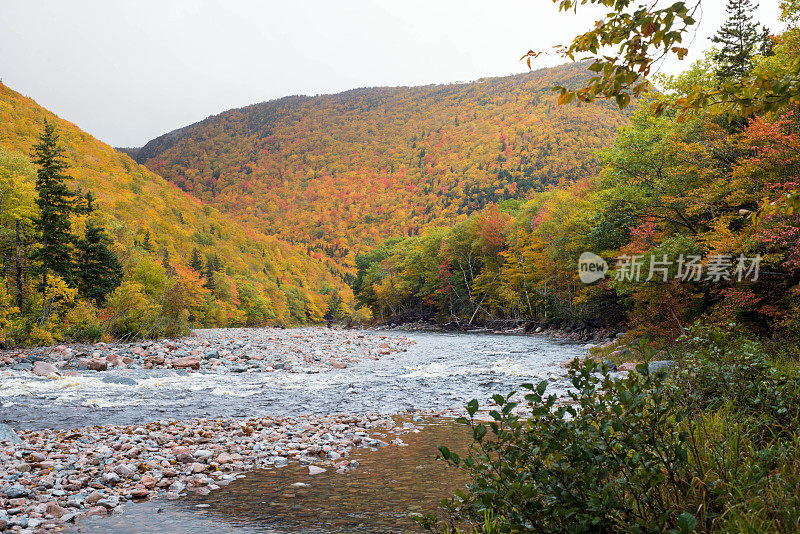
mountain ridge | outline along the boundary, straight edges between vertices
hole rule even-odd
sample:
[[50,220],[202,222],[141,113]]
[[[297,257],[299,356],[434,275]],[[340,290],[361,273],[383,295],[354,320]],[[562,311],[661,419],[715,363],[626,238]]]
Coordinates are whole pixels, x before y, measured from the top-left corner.
[[532,72],[465,83],[355,89],[335,94],[312,97],[293,96],[229,110],[154,138],[137,152],[137,160],[168,180],[224,212],[262,230],[351,266],[355,253],[391,237],[416,235],[423,229],[456,222],[489,203],[524,198],[527,193],[574,181],[598,171],[594,153],[608,144],[619,126],[627,124],[629,114],[606,102],[566,108],[557,104],[553,85],[578,85],[592,75],[583,64],[569,64]]
[[[8,213],[27,220],[35,213],[33,184],[37,173],[29,158],[31,147],[36,143],[45,120],[55,123],[69,166],[67,172],[73,179],[68,186],[92,192],[112,238],[117,255],[125,261],[149,256],[153,262],[160,262],[165,255],[174,266],[187,268],[194,250],[198,250],[204,260],[214,257],[222,258],[224,276],[229,279],[234,290],[218,299],[229,304],[224,313],[232,313],[238,299],[236,283],[252,285],[268,303],[275,323],[298,323],[321,320],[327,293],[333,289],[349,292],[334,264],[311,258],[306,252],[279,239],[235,221],[103,142],[39,105],[33,100],[0,83],[0,194],[7,187],[17,196]],[[14,220],[0,220],[1,225],[14,225]],[[228,324],[223,319],[208,324]]]

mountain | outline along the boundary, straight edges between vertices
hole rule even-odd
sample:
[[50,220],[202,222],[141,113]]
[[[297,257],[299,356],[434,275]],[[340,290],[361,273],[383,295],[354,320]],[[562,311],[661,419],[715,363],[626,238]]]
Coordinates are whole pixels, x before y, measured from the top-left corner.
[[[332,274],[333,263],[311,258],[305,252],[275,237],[234,221],[230,216],[190,195],[120,152],[38,105],[32,100],[0,83],[0,235],[4,240],[13,233],[14,218],[32,216],[36,171],[28,156],[46,120],[55,122],[70,167],[67,173],[75,179],[69,184],[73,188],[92,192],[99,208],[105,215],[116,253],[124,262],[149,254],[155,262],[162,262],[165,252],[176,267],[188,267],[194,249],[198,249],[204,262],[209,258],[221,258],[222,276],[227,279],[232,290],[214,297],[236,308],[243,285],[254,288],[268,307],[263,316],[274,317],[277,322],[296,323],[321,319],[327,297],[322,293],[335,289],[349,291],[339,276]],[[210,319],[209,324],[226,323]],[[2,242],[3,251],[9,243]]]
[[629,122],[629,115],[604,101],[582,106],[557,106],[553,85],[575,86],[590,77],[585,64],[570,64],[518,75],[480,80],[469,83],[407,87],[368,88],[315,97],[293,96],[228,111],[155,138],[136,152],[137,161],[226,214],[260,229],[352,266],[354,254],[390,237],[417,235],[425,227],[455,223],[489,203],[522,198],[529,192],[572,182],[599,169],[594,153],[610,143],[617,129]]

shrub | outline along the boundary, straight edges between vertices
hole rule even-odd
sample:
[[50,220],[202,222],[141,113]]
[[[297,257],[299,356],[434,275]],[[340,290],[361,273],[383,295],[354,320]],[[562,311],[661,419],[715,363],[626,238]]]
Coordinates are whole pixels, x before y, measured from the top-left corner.
[[769,351],[761,340],[729,334],[736,326],[731,324],[729,329],[714,327],[694,327],[682,340],[681,371],[678,375],[684,401],[689,409],[696,413],[706,410],[717,409],[730,403],[739,417],[749,416],[751,426],[758,427],[758,431],[765,439],[770,439],[777,434],[788,435],[795,433],[797,429],[794,423],[800,414],[800,376],[794,366],[780,367],[774,364],[767,355]]
[[519,406],[513,396],[493,396],[497,407],[489,412],[489,423],[477,419],[478,403],[473,400],[467,406],[469,417],[460,419],[471,431],[474,442],[464,460],[443,446],[440,457],[466,471],[471,480],[466,489],[444,505],[450,517],[444,526],[432,515],[419,521],[429,530],[452,532],[465,525],[477,532],[799,532],[800,528],[800,378],[796,361],[770,359],[769,343],[717,329],[695,327],[675,348],[679,364],[675,372],[650,374],[646,362],[624,378],[613,378],[593,361],[574,362],[569,372],[573,388],[564,404],[545,394],[547,383],[523,385],[526,404]]
[[[467,471],[471,478],[468,491],[447,504],[452,528],[463,520],[475,525],[485,521],[485,513],[495,515],[494,529],[498,532],[690,532],[698,522],[692,512],[702,505],[703,492],[692,486],[687,442],[689,435],[684,429],[673,386],[662,373],[650,375],[645,364],[625,379],[612,379],[605,371],[597,377],[597,364],[589,359],[586,363],[573,362],[570,375],[574,389],[569,395],[570,403],[557,405],[555,396],[545,396],[547,382],[525,385],[525,419],[520,418],[514,395],[493,397],[497,407],[488,413],[492,419],[488,424],[475,419],[479,404],[473,400],[467,406],[469,417],[459,421],[470,426],[475,442],[464,460],[444,447],[440,448],[441,456],[450,463]],[[438,529],[435,519],[429,516],[424,524],[431,530]]]
[[111,295],[107,301],[108,307],[112,314],[109,325],[112,335],[119,338],[133,339],[159,336],[163,329],[160,318],[160,306],[149,299],[144,287],[141,283],[132,281],[124,281]]
[[101,321],[98,317],[98,311],[91,303],[84,301],[79,301],[74,308],[67,313],[64,328],[64,332],[67,338],[73,341],[95,342],[101,339],[105,333],[105,329]]

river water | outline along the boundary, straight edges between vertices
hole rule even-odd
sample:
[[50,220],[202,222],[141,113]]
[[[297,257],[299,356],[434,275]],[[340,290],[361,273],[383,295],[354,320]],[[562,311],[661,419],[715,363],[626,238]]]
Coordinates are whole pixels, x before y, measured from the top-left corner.
[[[199,417],[247,417],[254,416],[376,412],[409,417],[408,412],[461,408],[474,397],[483,404],[494,394],[516,390],[521,383],[550,380],[550,391],[561,392],[569,386],[557,363],[587,353],[580,345],[538,337],[515,335],[390,332],[417,341],[405,352],[395,353],[376,361],[366,359],[345,369],[312,374],[278,372],[245,374],[189,373],[166,370],[131,370],[82,373],[79,377],[53,379],[34,377],[31,373],[4,371],[0,384],[0,420],[20,428],[68,428],[102,424],[132,424],[165,419],[175,420]],[[111,517],[86,519],[74,527],[75,532],[171,533],[180,534],[218,532],[267,533],[413,532],[419,529],[407,518],[410,512],[435,512],[440,499],[449,496],[466,481],[458,472],[434,461],[437,445],[444,444],[455,450],[466,447],[468,435],[460,425],[440,419],[426,419],[422,432],[403,436],[408,447],[392,446],[375,451],[357,450],[351,455],[362,465],[343,475],[330,471],[313,477],[300,465],[254,472],[204,496],[194,495],[174,501],[158,499],[146,503],[125,505],[125,512]],[[101,380],[110,376],[134,378],[136,385],[106,383]]]
[[[524,382],[551,379],[551,390],[558,391],[568,387],[562,371],[555,363],[586,353],[580,345],[555,341],[541,337],[514,335],[443,333],[396,333],[417,341],[408,350],[375,360],[364,360],[345,369],[312,374],[279,372],[271,373],[252,373],[178,372],[166,369],[83,372],[81,376],[56,379],[35,376],[25,371],[2,371],[0,379],[0,420],[16,428],[72,428],[103,424],[138,424],[149,421],[189,419],[199,417],[248,417],[253,416],[346,413],[372,413],[393,414],[410,410],[437,410],[463,406],[473,397],[483,402],[496,393],[507,393]],[[134,378],[136,385],[106,383],[110,378]]]
[[185,498],[171,501],[160,499],[140,504],[126,504],[123,513],[104,518],[91,518],[80,522],[72,532],[84,534],[112,532],[122,534],[195,534],[222,533],[257,534],[294,533],[390,533],[423,531],[409,516],[413,513],[435,513],[442,498],[451,498],[467,479],[458,471],[435,459],[438,445],[445,445],[460,453],[467,448],[469,435],[463,426],[446,421],[426,421],[421,433],[402,436],[406,447],[392,446],[373,451],[357,448],[350,457],[360,463],[357,469],[341,474],[332,471],[312,476],[305,467],[293,464],[277,469],[256,471],[206,495],[191,494]]

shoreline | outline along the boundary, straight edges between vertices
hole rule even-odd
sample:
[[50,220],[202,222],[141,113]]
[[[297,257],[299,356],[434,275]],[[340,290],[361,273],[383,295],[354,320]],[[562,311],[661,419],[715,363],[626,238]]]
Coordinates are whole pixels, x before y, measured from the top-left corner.
[[316,373],[332,369],[344,369],[350,364],[367,359],[376,360],[394,353],[406,351],[413,341],[405,337],[388,336],[357,330],[328,329],[324,344],[312,331],[313,326],[294,329],[260,328],[197,329],[190,336],[168,339],[86,344],[65,344],[0,350],[0,372],[5,368],[17,371],[29,371],[39,376],[59,375],[76,376],[79,371],[104,371],[112,369],[172,369],[189,372],[202,370],[225,373],[273,372]]
[[[420,415],[446,418],[461,414],[463,406],[433,411],[417,411],[384,415],[376,413],[326,415],[307,414],[286,416],[179,418],[175,420],[144,421],[137,424],[105,424],[54,431],[49,423],[45,428],[18,430],[0,424],[0,531],[10,529],[16,532],[49,531],[86,517],[107,515],[126,502],[141,501],[160,496],[177,499],[188,491],[209,492],[253,469],[281,467],[290,462],[308,466],[312,475],[325,468],[342,472],[358,467],[347,458],[354,449],[402,445],[401,435],[419,431]],[[58,379],[71,374],[101,376],[118,379],[127,373],[104,373],[112,369],[139,369],[133,376],[163,367],[184,374],[287,373],[317,373],[346,368],[349,363],[401,354],[415,342],[397,329],[390,332],[316,328],[311,329],[230,329],[198,331],[188,338],[130,343],[53,346],[0,352],[0,371],[14,368],[14,374],[33,374],[37,380]]]
[[354,448],[377,448],[403,444],[401,436],[420,429],[414,422],[397,423],[392,417],[378,414],[350,415],[341,414],[328,416],[268,417],[241,419],[200,419],[177,422],[162,421],[128,426],[97,426],[63,431],[25,430],[16,433],[0,424],[0,531],[51,531],[87,517],[107,515],[127,502],[144,501],[160,495],[173,500],[187,495],[186,491],[208,493],[254,469],[283,467],[291,462],[308,466],[311,476],[332,468],[340,473],[358,467],[358,463],[347,459]]
[[550,325],[531,321],[525,321],[509,324],[500,324],[472,325],[461,323],[439,323],[422,320],[399,323],[388,322],[378,326],[371,327],[367,331],[412,332],[425,332],[482,333],[535,336],[545,336],[553,339],[580,342],[593,342],[613,341],[625,335],[625,330],[621,328],[590,327],[578,324],[563,326]]

